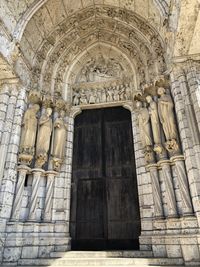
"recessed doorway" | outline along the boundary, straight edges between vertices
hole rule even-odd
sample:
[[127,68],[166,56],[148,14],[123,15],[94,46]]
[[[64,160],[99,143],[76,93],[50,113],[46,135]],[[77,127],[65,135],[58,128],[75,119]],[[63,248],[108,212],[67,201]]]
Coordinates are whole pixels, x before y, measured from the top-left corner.
[[137,183],[132,131],[131,120],[131,115],[129,111],[121,107],[110,108],[91,110],[85,110],[75,118],[73,153],[72,182],[70,232],[72,240],[72,250],[90,250],[139,249],[140,222]]

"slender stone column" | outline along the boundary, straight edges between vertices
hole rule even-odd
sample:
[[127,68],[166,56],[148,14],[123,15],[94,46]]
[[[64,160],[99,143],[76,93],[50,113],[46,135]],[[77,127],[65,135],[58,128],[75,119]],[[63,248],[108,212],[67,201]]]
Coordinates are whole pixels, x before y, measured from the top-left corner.
[[11,84],[7,85],[11,92],[10,93],[10,97],[9,99],[7,108],[6,113],[5,124],[4,122],[3,132],[1,137],[0,156],[1,157],[0,164],[0,184],[1,184],[3,177],[4,172],[4,168],[6,160],[8,149],[11,133],[12,132],[13,120],[15,112],[16,105],[18,93],[18,89],[16,84]]
[[74,127],[74,123],[75,117],[79,115],[82,111],[79,107],[72,107],[69,114],[68,125],[67,144],[67,148],[65,157],[66,167],[65,171],[66,171],[65,185],[66,195],[66,205],[65,216],[65,220],[68,224],[68,228],[67,231],[70,236],[69,231],[70,211],[71,192],[72,174],[72,165],[73,147],[73,143]]
[[22,200],[23,196],[24,186],[26,176],[28,172],[30,172],[31,169],[28,167],[24,165],[22,165],[18,167],[18,180],[16,188],[16,193],[14,202],[13,207],[12,216],[12,220],[19,220],[21,205]]
[[160,161],[157,163],[161,166],[162,170],[162,173],[164,178],[165,190],[166,188],[167,206],[168,214],[165,215],[168,217],[177,217],[177,210],[175,194],[173,184],[171,170],[170,165],[170,161],[168,160],[162,160],[164,161]]
[[58,173],[53,171],[49,171],[46,173],[47,177],[46,195],[45,201],[44,218],[45,221],[51,221],[52,219],[52,214],[53,200],[54,186],[55,178]]
[[175,163],[176,170],[178,181],[179,186],[182,200],[182,205],[183,215],[187,216],[193,214],[193,209],[190,195],[189,186],[185,169],[184,158],[184,156],[180,155],[179,156],[175,156],[171,158],[171,161]]
[[6,116],[6,112],[7,108],[10,95],[10,90],[9,86],[4,84],[3,86],[2,84],[2,88],[0,94],[0,142],[1,140],[1,139],[4,127],[5,120]]
[[30,204],[29,219],[29,220],[33,221],[37,220],[36,217],[36,209],[38,197],[38,193],[39,189],[41,176],[44,175],[45,171],[41,169],[33,169],[32,171],[33,175],[32,192]]
[[159,181],[159,177],[157,164],[151,164],[147,166],[148,171],[149,170],[151,178],[152,187],[154,203],[154,217],[159,219],[163,218],[163,213],[162,198],[160,185]]

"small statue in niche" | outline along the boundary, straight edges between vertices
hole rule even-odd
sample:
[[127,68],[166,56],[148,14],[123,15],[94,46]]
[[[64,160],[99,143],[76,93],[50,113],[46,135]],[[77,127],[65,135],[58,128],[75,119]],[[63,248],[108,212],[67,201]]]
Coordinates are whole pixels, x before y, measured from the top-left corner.
[[132,92],[130,87],[129,84],[125,84],[125,94],[126,100],[131,100],[132,98]]
[[89,100],[89,104],[95,104],[96,102],[96,97],[97,97],[96,93],[96,89],[92,90],[90,92]]
[[73,105],[76,105],[74,106],[79,105],[80,99],[80,95],[78,91],[73,91]]
[[113,100],[113,92],[111,88],[109,88],[107,94],[107,102],[112,102]]
[[158,93],[159,97],[158,102],[158,110],[159,116],[163,129],[166,139],[166,149],[170,152],[178,150],[179,148],[177,141],[177,132],[176,123],[174,115],[174,105],[171,96],[166,94],[166,90],[162,87],[158,88]]
[[120,100],[119,95],[119,86],[114,87],[114,91],[113,89],[114,93],[113,95],[114,101],[119,101]]
[[85,105],[83,104],[88,104],[88,101],[86,93],[83,88],[80,92],[80,104]]
[[122,102],[125,98],[125,89],[123,85],[120,85],[119,94],[120,99]]
[[97,89],[97,94],[96,103],[101,103],[102,101],[102,93],[100,89]]
[[105,87],[102,91],[102,96],[101,100],[103,100],[100,102],[104,103],[107,102],[106,88]]
[[152,128],[154,143],[155,143],[154,147],[154,151],[159,154],[162,154],[163,150],[163,148],[161,144],[161,136],[160,123],[158,114],[158,110],[157,103],[153,100],[151,96],[150,95],[146,97],[147,102],[149,105],[149,107],[148,108],[151,120],[151,124]]
[[55,171],[57,171],[59,170],[64,158],[65,146],[67,134],[67,125],[64,120],[65,115],[65,111],[61,111],[60,114],[60,116],[54,121],[53,128],[53,129],[52,148],[51,153],[53,160],[53,167]]
[[141,137],[141,141],[145,150],[145,158],[147,162],[152,162],[153,158],[152,146],[153,144],[151,134],[151,130],[149,121],[150,119],[149,113],[147,108],[142,106],[142,102],[141,101],[137,101],[136,106],[138,110],[138,123],[140,135]]
[[23,127],[22,131],[22,135],[20,147],[20,151],[19,160],[25,164],[30,164],[33,158],[33,156],[35,152],[35,142],[37,130],[37,117],[36,117],[38,110],[39,112],[40,106],[37,104],[32,105],[34,106],[29,107],[26,111],[24,116],[22,125]]
[[48,158],[48,153],[50,146],[50,142],[52,130],[52,117],[51,119],[52,110],[51,108],[47,108],[44,115],[42,115],[39,121],[39,128],[37,137],[36,152],[36,167],[42,168],[41,167],[44,165]]

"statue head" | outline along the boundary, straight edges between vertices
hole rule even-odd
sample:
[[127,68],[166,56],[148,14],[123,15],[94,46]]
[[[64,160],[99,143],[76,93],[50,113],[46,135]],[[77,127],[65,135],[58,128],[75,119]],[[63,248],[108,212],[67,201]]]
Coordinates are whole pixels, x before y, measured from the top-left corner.
[[51,108],[47,108],[46,113],[49,117],[52,113],[52,109]]
[[136,106],[138,109],[142,108],[142,102],[140,101],[136,101]]
[[152,98],[149,94],[146,98],[147,103],[151,103],[152,102]]
[[63,118],[65,117],[65,112],[66,111],[62,110],[60,112],[60,117]]
[[161,96],[166,93],[166,92],[165,88],[161,87],[159,87],[157,91],[158,95]]

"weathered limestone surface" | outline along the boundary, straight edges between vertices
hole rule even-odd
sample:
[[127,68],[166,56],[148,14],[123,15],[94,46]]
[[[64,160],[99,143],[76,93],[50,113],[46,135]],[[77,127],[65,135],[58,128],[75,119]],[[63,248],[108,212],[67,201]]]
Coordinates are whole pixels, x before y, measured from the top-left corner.
[[[110,0],[100,1],[42,0],[38,1],[30,0],[11,1],[1,0],[0,7],[0,262],[8,264],[35,263],[40,264],[40,258],[50,258],[52,253],[70,251],[70,216],[74,122],[76,116],[84,110],[117,106],[122,106],[131,112],[141,223],[140,250],[148,252],[154,257],[176,258],[179,263],[200,265],[200,113],[200,17],[198,0],[170,0],[120,1]],[[62,131],[58,132],[63,144],[56,147],[52,145],[57,136],[56,127],[62,127]],[[36,107],[34,115],[30,111],[29,116],[35,127],[25,123],[24,116],[27,111],[32,110]],[[39,138],[39,128],[43,129],[40,146],[36,145]],[[30,143],[25,138],[26,134],[34,137]],[[43,135],[49,130],[48,140]]]

